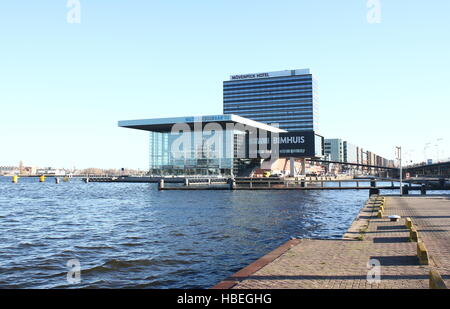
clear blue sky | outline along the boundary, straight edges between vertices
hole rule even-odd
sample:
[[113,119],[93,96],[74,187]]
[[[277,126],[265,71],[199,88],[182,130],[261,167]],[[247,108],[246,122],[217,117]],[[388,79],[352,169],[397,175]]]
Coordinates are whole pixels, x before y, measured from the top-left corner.
[[66,20],[68,10],[66,0],[54,1],[1,1],[0,8],[0,165],[17,165],[20,159],[27,165],[66,167],[125,167],[146,169],[148,164],[147,132],[117,128],[117,120],[208,114],[220,114],[222,110],[222,82],[232,74],[310,68],[318,81],[320,100],[320,133],[329,138],[342,138],[389,158],[394,157],[394,147],[401,144],[414,160],[424,160],[424,145],[429,142],[427,157],[436,158],[436,140],[440,137],[439,157],[450,157],[450,34],[450,1],[381,0],[381,24],[367,23],[367,0],[264,1],[205,0],[117,1],[81,0],[81,24],[69,24]]

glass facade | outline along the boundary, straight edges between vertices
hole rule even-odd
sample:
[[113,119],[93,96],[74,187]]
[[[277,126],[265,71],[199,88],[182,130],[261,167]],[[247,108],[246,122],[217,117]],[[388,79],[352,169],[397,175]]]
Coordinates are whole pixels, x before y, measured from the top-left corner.
[[306,74],[310,70],[291,70],[259,74],[247,74],[251,76],[265,76],[261,78],[239,79],[233,79],[223,82],[223,90],[224,114],[234,114],[268,124],[278,124],[279,128],[289,131],[301,131],[318,130],[317,90],[316,83],[313,78],[312,74]]
[[236,159],[239,159],[241,152],[240,146],[245,137],[245,133],[237,130],[225,130],[220,132],[215,132],[206,134],[205,131],[199,133],[193,132],[186,132],[177,134],[171,133],[150,132],[149,139],[149,158],[150,162],[149,166],[150,174],[161,175],[230,175],[234,167]]

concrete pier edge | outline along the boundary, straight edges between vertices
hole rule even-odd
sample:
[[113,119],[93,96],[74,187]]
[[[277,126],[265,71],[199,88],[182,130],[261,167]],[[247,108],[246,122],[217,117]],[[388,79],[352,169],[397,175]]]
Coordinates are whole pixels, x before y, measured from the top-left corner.
[[240,279],[247,277],[253,274],[276,259],[301,242],[301,239],[291,239],[285,243],[259,259],[229,277],[215,285],[210,289],[230,289],[240,282]]

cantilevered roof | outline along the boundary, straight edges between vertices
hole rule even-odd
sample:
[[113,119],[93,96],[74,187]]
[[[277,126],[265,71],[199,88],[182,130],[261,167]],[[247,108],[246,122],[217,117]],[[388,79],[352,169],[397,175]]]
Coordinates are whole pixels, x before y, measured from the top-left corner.
[[223,126],[228,123],[244,124],[255,128],[275,133],[282,133],[288,131],[281,129],[269,125],[236,115],[229,114],[227,115],[215,115],[199,116],[164,118],[143,119],[135,120],[124,120],[118,122],[118,126],[121,127],[142,130],[156,132],[171,132],[173,125],[179,123],[185,123],[193,128],[195,123],[203,122],[203,124],[215,122]]

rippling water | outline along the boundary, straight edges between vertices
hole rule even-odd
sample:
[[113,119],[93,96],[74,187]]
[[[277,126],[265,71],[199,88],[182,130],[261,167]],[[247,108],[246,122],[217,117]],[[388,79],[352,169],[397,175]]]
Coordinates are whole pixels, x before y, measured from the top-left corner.
[[[367,190],[357,191],[158,191],[155,184],[99,183],[86,184],[78,180],[57,184],[49,177],[45,183],[39,183],[37,178],[21,178],[18,184],[13,184],[10,177],[0,177],[0,288],[208,288],[282,244],[292,236],[315,238],[340,238],[346,230],[368,197]],[[70,259],[79,259],[81,266],[81,283],[69,284],[66,279],[68,270],[67,263]]]

